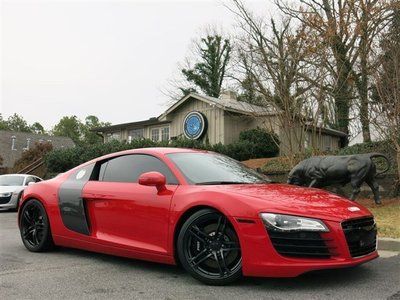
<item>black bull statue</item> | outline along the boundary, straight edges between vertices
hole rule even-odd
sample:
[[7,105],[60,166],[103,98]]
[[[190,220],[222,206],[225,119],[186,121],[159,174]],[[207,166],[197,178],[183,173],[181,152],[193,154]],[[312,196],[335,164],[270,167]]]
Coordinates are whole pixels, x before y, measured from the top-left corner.
[[[359,193],[361,185],[365,182],[369,185],[374,195],[375,203],[380,204],[379,186],[376,181],[376,177],[386,172],[390,167],[388,158],[384,155],[379,153],[371,153],[367,154],[342,156],[321,156],[309,158],[302,161],[293,168],[289,174],[288,179],[289,184],[313,187],[322,187],[337,184],[345,185],[350,183],[352,187],[352,193],[349,199],[354,200]],[[381,172],[377,173],[375,164],[372,159],[376,157],[383,157],[387,163],[387,168]]]

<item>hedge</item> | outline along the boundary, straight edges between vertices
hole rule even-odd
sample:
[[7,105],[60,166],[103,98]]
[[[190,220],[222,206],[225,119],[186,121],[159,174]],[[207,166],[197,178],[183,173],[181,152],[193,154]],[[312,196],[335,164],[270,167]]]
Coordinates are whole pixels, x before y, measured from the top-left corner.
[[274,140],[278,140],[276,136],[260,128],[256,128],[241,133],[238,141],[228,145],[218,144],[213,145],[195,140],[183,139],[161,142],[155,142],[148,139],[134,140],[130,143],[125,142],[113,141],[108,143],[77,146],[73,148],[52,150],[45,157],[45,161],[49,175],[50,174],[62,173],[82,163],[100,156],[115,152],[131,149],[154,147],[171,147],[190,148],[213,151],[226,155],[238,160],[245,160],[253,158],[270,157],[276,156],[280,151]]

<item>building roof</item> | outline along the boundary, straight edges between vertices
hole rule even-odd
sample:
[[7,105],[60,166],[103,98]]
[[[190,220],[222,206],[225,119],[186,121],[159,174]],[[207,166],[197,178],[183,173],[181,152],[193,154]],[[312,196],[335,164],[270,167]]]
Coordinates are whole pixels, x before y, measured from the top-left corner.
[[130,127],[128,128],[133,128],[137,127],[140,128],[144,126],[155,125],[170,123],[170,121],[161,121],[156,117],[154,117],[147,120],[119,124],[101,127],[95,128],[90,131],[98,132],[102,132],[123,129]]
[[154,117],[147,120],[119,124],[101,127],[92,129],[92,131],[97,132],[104,132],[129,128],[141,127],[145,126],[166,124],[171,122],[167,120],[166,121],[165,116],[177,109],[180,106],[187,101],[194,98],[198,100],[203,101],[220,108],[224,110],[242,114],[253,115],[262,115],[271,114],[272,110],[267,108],[232,99],[228,99],[224,98],[222,99],[208,96],[200,95],[195,93],[191,93],[186,96],[182,98],[171,106],[162,114],[158,117]]
[[[48,141],[52,144],[54,149],[66,148],[70,148],[75,146],[74,142],[68,137],[64,137],[45,135],[23,132],[10,131],[0,130],[0,154],[3,159],[3,163],[0,167],[5,167],[9,168],[14,166],[15,161],[20,158],[23,152],[27,146],[27,140],[30,139],[30,147],[34,146],[35,142],[41,142]],[[12,150],[12,137],[15,137],[15,141],[14,150]]]
[[323,127],[319,125],[315,127],[311,126],[313,125],[308,125],[306,129],[309,131],[315,130],[319,133],[323,133],[334,136],[343,137],[347,137],[347,134],[341,131],[337,130],[331,128]]
[[270,108],[256,105],[245,102],[227,98],[217,98],[198,94],[194,93],[190,93],[181,99],[166,110],[159,118],[159,119],[167,115],[175,110],[184,103],[190,99],[194,98],[198,100],[203,101],[227,111],[243,114],[250,115],[259,115],[257,116],[263,115],[274,114],[273,110]]

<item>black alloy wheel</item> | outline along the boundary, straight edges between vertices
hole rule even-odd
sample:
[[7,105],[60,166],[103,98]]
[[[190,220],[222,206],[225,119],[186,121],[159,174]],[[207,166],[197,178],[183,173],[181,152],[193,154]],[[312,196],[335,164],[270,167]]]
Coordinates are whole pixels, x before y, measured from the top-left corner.
[[183,225],[178,238],[177,248],[179,259],[184,268],[195,278],[207,284],[214,285],[225,285],[239,279],[242,275],[242,259],[239,241],[234,229],[227,218],[223,215],[212,209],[203,209],[193,214]]
[[36,252],[40,252],[48,250],[53,246],[53,241],[51,235],[50,227],[47,215],[45,209],[41,203],[37,200],[32,199],[28,201],[23,207],[20,216],[20,231],[22,240],[25,246],[29,251]]

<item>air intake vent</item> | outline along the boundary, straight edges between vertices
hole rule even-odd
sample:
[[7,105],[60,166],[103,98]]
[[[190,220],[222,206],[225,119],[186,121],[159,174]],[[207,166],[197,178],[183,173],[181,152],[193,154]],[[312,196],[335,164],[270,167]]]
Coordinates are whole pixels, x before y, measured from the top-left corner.
[[0,197],[0,204],[7,204],[11,199],[11,194],[10,196],[2,197]]
[[375,222],[371,216],[367,218],[357,219],[346,221],[342,223],[342,228],[346,237],[347,244],[349,248],[350,253],[352,257],[357,257],[369,254],[376,250],[376,238],[377,230]]
[[280,232],[276,231],[268,230],[269,236],[274,247],[278,253],[284,256],[310,258],[330,258],[331,255],[329,249],[326,244],[325,241],[318,232]]

